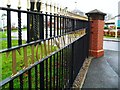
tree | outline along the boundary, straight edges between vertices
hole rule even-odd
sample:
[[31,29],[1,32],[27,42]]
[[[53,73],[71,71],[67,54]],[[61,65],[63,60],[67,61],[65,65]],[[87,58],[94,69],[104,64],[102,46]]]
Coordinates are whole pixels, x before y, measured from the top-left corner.
[[2,23],[2,29],[4,33],[4,28],[5,22],[4,24],[5,18],[5,16],[7,16],[4,12],[1,17]]
[[112,14],[108,13],[105,18],[105,20],[109,20],[113,18]]

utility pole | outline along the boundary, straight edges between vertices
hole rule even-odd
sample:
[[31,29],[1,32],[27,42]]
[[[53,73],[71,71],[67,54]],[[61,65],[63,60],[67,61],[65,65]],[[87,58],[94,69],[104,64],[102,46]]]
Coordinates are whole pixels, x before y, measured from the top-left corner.
[[77,8],[77,2],[75,2],[75,11]]

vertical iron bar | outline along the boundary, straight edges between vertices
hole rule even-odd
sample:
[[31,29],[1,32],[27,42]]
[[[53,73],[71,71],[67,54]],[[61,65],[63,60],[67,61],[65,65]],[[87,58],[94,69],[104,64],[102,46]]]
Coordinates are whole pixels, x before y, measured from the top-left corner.
[[66,16],[66,26],[65,24],[66,28],[66,33],[68,33],[68,18]]
[[29,90],[33,89],[32,88],[32,84],[31,80],[32,82],[31,77],[31,70],[32,69],[28,70],[28,82]]
[[37,64],[35,67],[35,90],[38,90],[38,73]]
[[69,87],[72,87],[73,83],[73,78],[74,74],[73,76],[74,72],[73,70],[74,62],[74,43],[70,45],[70,78],[69,76],[70,80],[69,83]]
[[24,74],[20,75],[20,90],[23,90],[23,75]]
[[46,89],[48,89],[48,59],[46,59]]
[[61,52],[60,50],[59,61],[59,88],[61,88],[61,83],[62,85],[61,80]]
[[60,17],[60,36],[62,34],[61,25],[61,14]]
[[22,45],[22,36],[21,23],[21,12],[18,12],[18,45]]
[[66,34],[66,16],[64,19],[65,24],[65,28],[64,29]]
[[50,12],[50,37],[52,37],[52,14]]
[[75,22],[73,18],[72,23],[72,29],[74,32],[75,28]]
[[12,47],[11,38],[11,14],[10,10],[7,10],[7,47],[10,48]]
[[63,48],[62,51],[62,77],[63,75],[62,79],[61,83],[62,81],[62,87],[64,87],[64,67],[63,62],[64,64],[63,60],[64,62],[63,52]]
[[63,22],[62,32],[63,30],[62,34],[66,33],[65,32],[64,26],[65,26],[64,18],[63,16],[63,20],[62,24]]
[[50,80],[49,78],[50,82],[50,90],[52,87],[52,57],[51,55],[49,62],[50,60],[49,65],[50,63],[50,69],[49,67],[50,71]]
[[46,24],[46,38],[48,38],[48,20],[47,11],[45,17],[46,15],[45,19],[46,18],[45,26]]
[[57,37],[59,34],[59,16],[57,14]]
[[30,31],[30,15],[31,14],[27,13],[27,42],[28,44],[31,40]]
[[40,28],[39,29],[40,39],[44,39],[44,15],[39,15],[39,20]]
[[55,87],[56,76],[55,72],[56,72],[55,68],[56,70],[55,66],[56,64],[55,55],[55,53],[53,57],[54,59],[53,60],[54,64],[53,68],[54,67],[53,75],[54,73],[53,77],[54,75],[53,87]]
[[58,88],[58,51],[57,54],[56,53],[57,57],[56,63],[57,61],[56,66],[56,70],[57,68],[56,73],[56,88]]
[[12,79],[9,83],[9,89],[11,90],[15,90],[13,88],[14,84],[13,86],[13,81]]
[[67,52],[68,54],[67,49],[68,48],[67,46],[65,52],[66,50],[66,58],[65,63],[66,61],[65,65],[66,63],[65,68],[66,66],[66,75],[65,73],[66,81],[66,85],[68,89],[68,79],[67,75],[68,75],[67,62]]
[[57,14],[54,14],[54,38],[56,35],[56,16],[55,15]]
[[38,30],[37,25],[38,27],[37,22],[37,16],[38,15],[34,14],[33,19],[33,24],[34,36],[34,38],[35,42],[38,38]]
[[40,89],[44,89],[44,62],[43,60],[40,64]]

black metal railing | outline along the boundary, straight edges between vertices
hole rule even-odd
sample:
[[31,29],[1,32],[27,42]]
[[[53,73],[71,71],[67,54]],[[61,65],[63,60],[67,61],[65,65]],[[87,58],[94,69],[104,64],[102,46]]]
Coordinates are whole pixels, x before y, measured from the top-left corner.
[[[36,89],[49,88],[71,88],[74,81],[80,69],[81,68],[84,61],[87,57],[88,53],[87,48],[88,47],[87,42],[88,38],[86,33],[85,35],[81,37],[62,48],[49,55],[41,60],[36,62],[31,66],[23,70],[19,71],[19,73],[0,82],[0,87],[1,85],[3,89],[7,87],[8,88],[12,89],[15,88],[19,88],[21,89],[26,88],[30,89],[34,88]],[[34,43],[32,44],[36,44],[38,43]]]
[[84,20],[77,19],[62,15],[56,14],[52,15],[50,12],[50,14],[46,13],[45,14],[40,12],[32,11],[28,11],[17,9],[8,8],[0,7],[0,11],[1,10],[7,11],[7,48],[9,48],[13,47],[12,44],[11,31],[12,33],[11,24],[11,18],[12,18],[11,14],[12,12],[16,12],[18,13],[18,17],[15,18],[18,18],[18,46],[22,45],[22,31],[21,24],[22,20],[21,18],[21,14],[26,14],[27,16],[27,21],[26,19],[27,27],[27,41],[25,42],[29,43],[29,42],[38,40],[48,38],[55,36],[57,36],[73,31],[83,28],[86,28],[86,26],[88,22]]
[[[88,21],[75,18],[63,15],[57,14],[47,13],[43,13],[38,10],[39,11],[32,11],[28,10],[28,11],[17,9],[13,9],[9,7],[8,8],[2,7],[0,7],[0,10],[3,10],[7,12],[7,48],[2,50],[0,50],[0,54],[6,53],[7,56],[11,51],[12,53],[12,69],[13,75],[9,77],[8,77],[0,82],[0,86],[3,90],[6,88],[13,90],[13,88],[19,88],[22,90],[25,88],[32,89],[36,89],[36,90],[45,88],[48,89],[54,88],[59,89],[59,88],[63,89],[67,88],[71,88],[74,81],[84,61],[88,56],[88,51],[89,47],[88,46],[89,42],[88,36],[89,38],[89,28]],[[55,45],[52,44],[54,40],[54,39],[58,38],[58,39],[63,37],[63,39],[65,35],[66,37],[70,36],[71,33],[74,39],[72,41],[70,37],[70,42],[66,44],[62,47],[59,47],[59,49],[52,51],[52,49],[51,48],[51,53],[46,52],[46,40],[48,44],[50,39],[51,41],[51,45],[54,49]],[[17,12],[18,16],[18,40],[18,45],[15,47],[12,46],[12,42],[11,31],[12,33],[11,24],[11,20],[12,18],[11,13],[13,12]],[[25,68],[17,72],[16,67],[16,59],[14,55],[16,55],[16,51],[20,51],[22,47],[24,52],[23,58],[24,56],[24,60]],[[27,15],[27,20],[25,20],[27,24],[27,38],[26,43],[22,44],[22,32],[21,23],[22,21],[21,16],[23,13]],[[34,59],[34,52],[30,52],[33,54],[30,57],[33,59],[32,64],[28,65],[27,60],[28,60],[27,51],[27,47],[31,45],[31,50],[35,51],[34,50],[34,47],[36,47],[36,56],[37,60],[35,62]],[[45,44],[43,52],[44,51],[46,55],[43,55],[43,53],[41,50],[40,54],[42,58],[37,58],[38,50],[38,46],[41,46],[40,50],[43,49],[42,44]],[[76,39],[76,37],[73,32],[82,31],[84,28],[86,32],[81,36],[79,32]],[[65,43],[68,41],[64,41]]]

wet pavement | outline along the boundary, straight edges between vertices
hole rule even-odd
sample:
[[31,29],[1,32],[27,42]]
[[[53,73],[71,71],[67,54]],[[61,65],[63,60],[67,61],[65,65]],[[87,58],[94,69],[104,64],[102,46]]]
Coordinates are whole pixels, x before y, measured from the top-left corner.
[[88,71],[88,73],[86,77],[86,79],[83,86],[83,90],[85,88],[107,88],[109,90],[109,89],[116,90],[120,90],[120,89],[117,88],[120,86],[119,84],[118,86],[118,82],[120,79],[120,73],[119,75],[120,70],[118,70],[118,63],[119,65],[118,59],[120,56],[119,57],[120,51],[120,49],[118,47],[120,42],[106,41],[104,41],[104,45],[105,55],[102,57],[92,60],[90,67]]
[[104,50],[109,50],[116,51],[120,51],[119,44],[120,46],[120,42],[112,41],[104,41],[104,42],[103,46]]

